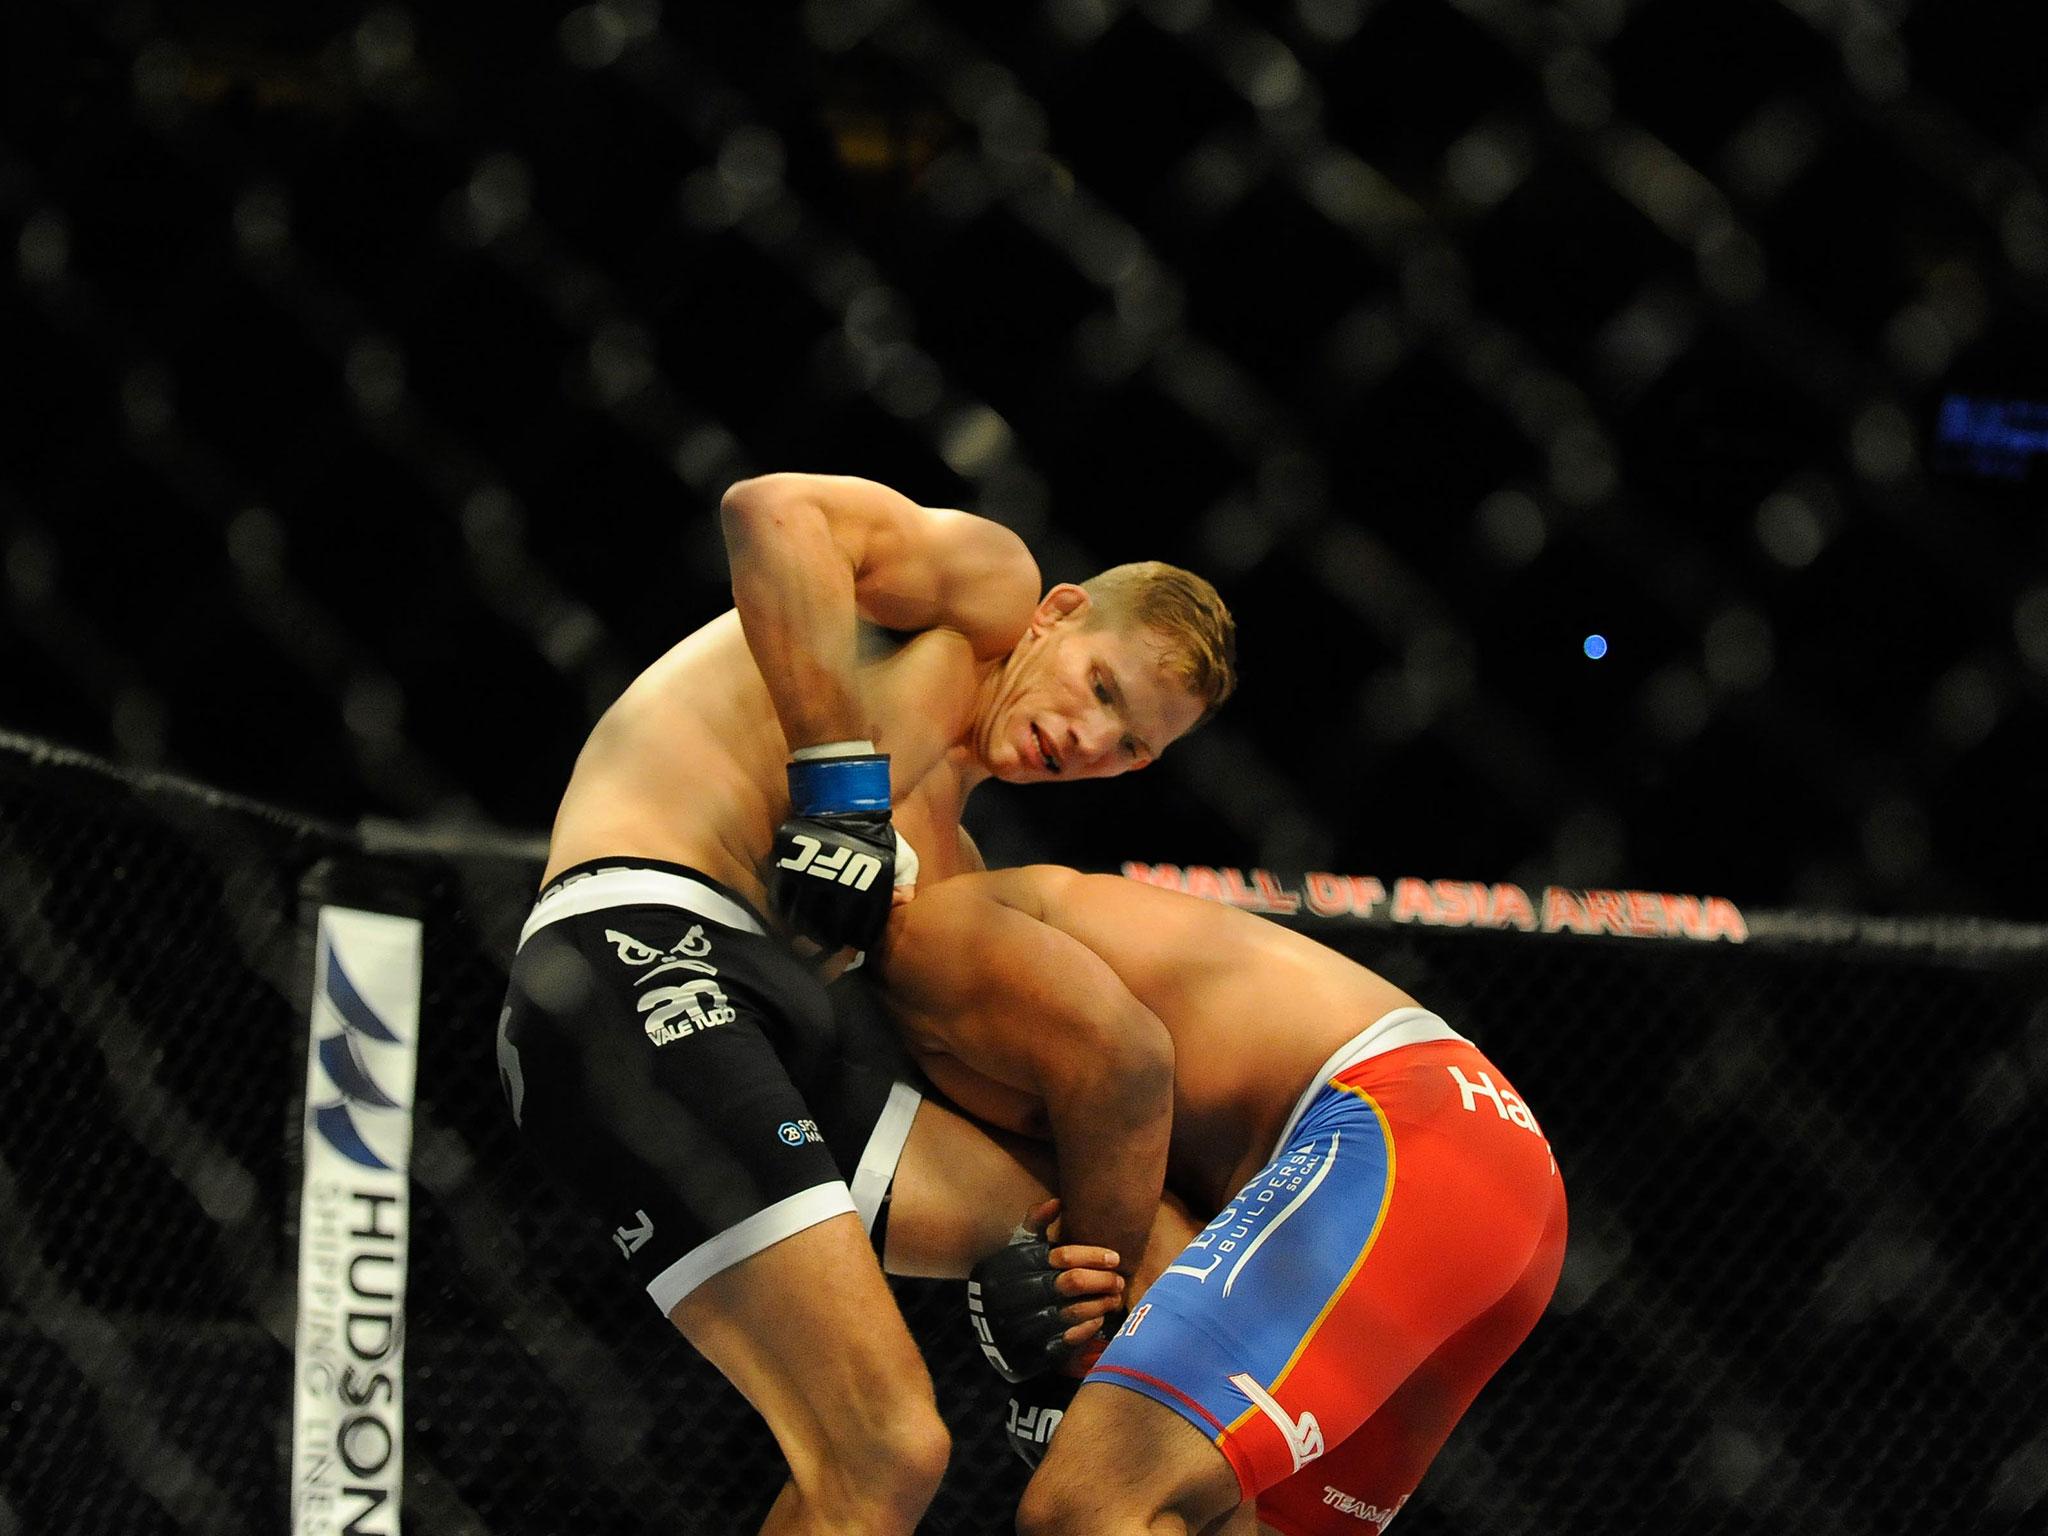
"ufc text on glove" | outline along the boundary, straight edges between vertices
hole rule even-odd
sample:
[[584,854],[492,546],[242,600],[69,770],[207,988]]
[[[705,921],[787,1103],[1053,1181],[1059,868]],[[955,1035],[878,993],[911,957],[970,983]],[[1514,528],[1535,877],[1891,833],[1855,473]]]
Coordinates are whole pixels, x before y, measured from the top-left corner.
[[871,948],[888,918],[894,886],[915,880],[915,855],[892,825],[888,756],[874,752],[871,741],[853,741],[800,750],[786,768],[792,814],[777,830],[771,853],[770,898],[792,930],[829,948]]
[[1049,1243],[1039,1235],[1021,1229],[1006,1246],[976,1263],[970,1271],[967,1300],[970,1320],[983,1355],[997,1372],[1014,1385],[1056,1366],[1070,1352],[1063,1335],[1070,1324],[1060,1315],[1064,1302],[1056,1288],[1059,1271],[1051,1265]]

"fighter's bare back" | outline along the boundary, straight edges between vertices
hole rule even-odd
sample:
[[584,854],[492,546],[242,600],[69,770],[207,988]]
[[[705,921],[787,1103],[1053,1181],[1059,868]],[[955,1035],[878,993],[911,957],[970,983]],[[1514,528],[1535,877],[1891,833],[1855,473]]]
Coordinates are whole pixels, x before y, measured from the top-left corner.
[[[968,1110],[1024,1134],[1043,1134],[1043,1107],[961,1062],[984,1033],[1029,1031],[1033,1023],[1003,1006],[1018,994],[1007,978],[992,976],[985,988],[962,988],[960,974],[939,973],[989,901],[1019,910],[1070,936],[1099,957],[1172,1036],[1175,1080],[1169,1184],[1197,1209],[1218,1209],[1264,1164],[1303,1087],[1335,1050],[1385,1013],[1418,1004],[1394,984],[1311,939],[1248,913],[1114,876],[1088,875],[1056,866],[1028,866],[973,875],[931,888],[892,918],[887,975],[906,1038],[934,1081]],[[996,964],[985,951],[970,964]],[[946,1006],[925,1009],[923,997]]]

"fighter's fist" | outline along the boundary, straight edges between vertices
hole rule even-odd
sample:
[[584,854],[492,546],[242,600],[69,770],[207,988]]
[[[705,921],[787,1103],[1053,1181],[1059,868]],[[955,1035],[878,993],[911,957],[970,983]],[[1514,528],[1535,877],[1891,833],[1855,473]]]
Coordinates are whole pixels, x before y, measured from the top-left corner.
[[792,815],[778,827],[770,854],[769,891],[772,904],[794,932],[829,948],[871,948],[887,920],[894,889],[905,872],[899,868],[898,851],[910,852],[892,826],[888,758],[863,741],[805,750],[787,766]]

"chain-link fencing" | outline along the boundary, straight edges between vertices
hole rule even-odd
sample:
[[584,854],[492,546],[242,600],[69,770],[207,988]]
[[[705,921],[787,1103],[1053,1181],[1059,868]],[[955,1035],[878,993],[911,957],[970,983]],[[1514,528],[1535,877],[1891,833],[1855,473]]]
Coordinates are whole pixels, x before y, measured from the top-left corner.
[[[299,910],[308,877],[387,886],[425,917],[405,1372],[405,1530],[434,1536],[751,1531],[781,1482],[780,1460],[757,1418],[620,1277],[602,1245],[525,1167],[500,1097],[492,1046],[505,966],[539,868],[529,849],[447,848],[294,820],[258,806],[10,739],[0,764],[0,1241],[0,1534],[265,1532],[286,1526],[297,1258],[296,1151],[311,967]],[[1525,1090],[1551,1136],[1574,1199],[1571,1255],[1550,1315],[1469,1415],[1401,1522],[1417,1533],[2014,1531],[2037,1528],[2048,1498],[2048,1323],[2041,1300],[2048,1234],[2032,1203],[2048,1172],[2048,937],[2033,929],[1960,923],[1865,925],[1750,913],[1745,941],[1658,941],[1297,917],[1472,1032]],[[961,1535],[1007,1530],[1023,1475],[1001,1444],[1001,1391],[968,1341],[955,1286],[898,1285],[957,1441],[952,1469],[924,1529]]]

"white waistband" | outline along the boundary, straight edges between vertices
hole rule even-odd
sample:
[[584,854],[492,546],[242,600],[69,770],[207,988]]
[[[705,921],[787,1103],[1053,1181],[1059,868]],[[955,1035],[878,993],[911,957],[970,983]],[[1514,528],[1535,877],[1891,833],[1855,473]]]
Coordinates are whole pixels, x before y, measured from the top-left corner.
[[1277,1157],[1286,1146],[1311,1099],[1335,1076],[1373,1057],[1409,1045],[1432,1041],[1465,1040],[1438,1016],[1417,1006],[1393,1009],[1337,1049],[1314,1074],[1296,1102],[1277,1139],[1271,1157]]
[[568,917],[627,905],[664,905],[678,907],[725,926],[764,935],[764,927],[748,909],[702,881],[667,871],[623,865],[601,869],[575,878],[547,892],[535,905],[521,930],[520,946],[544,926]]

